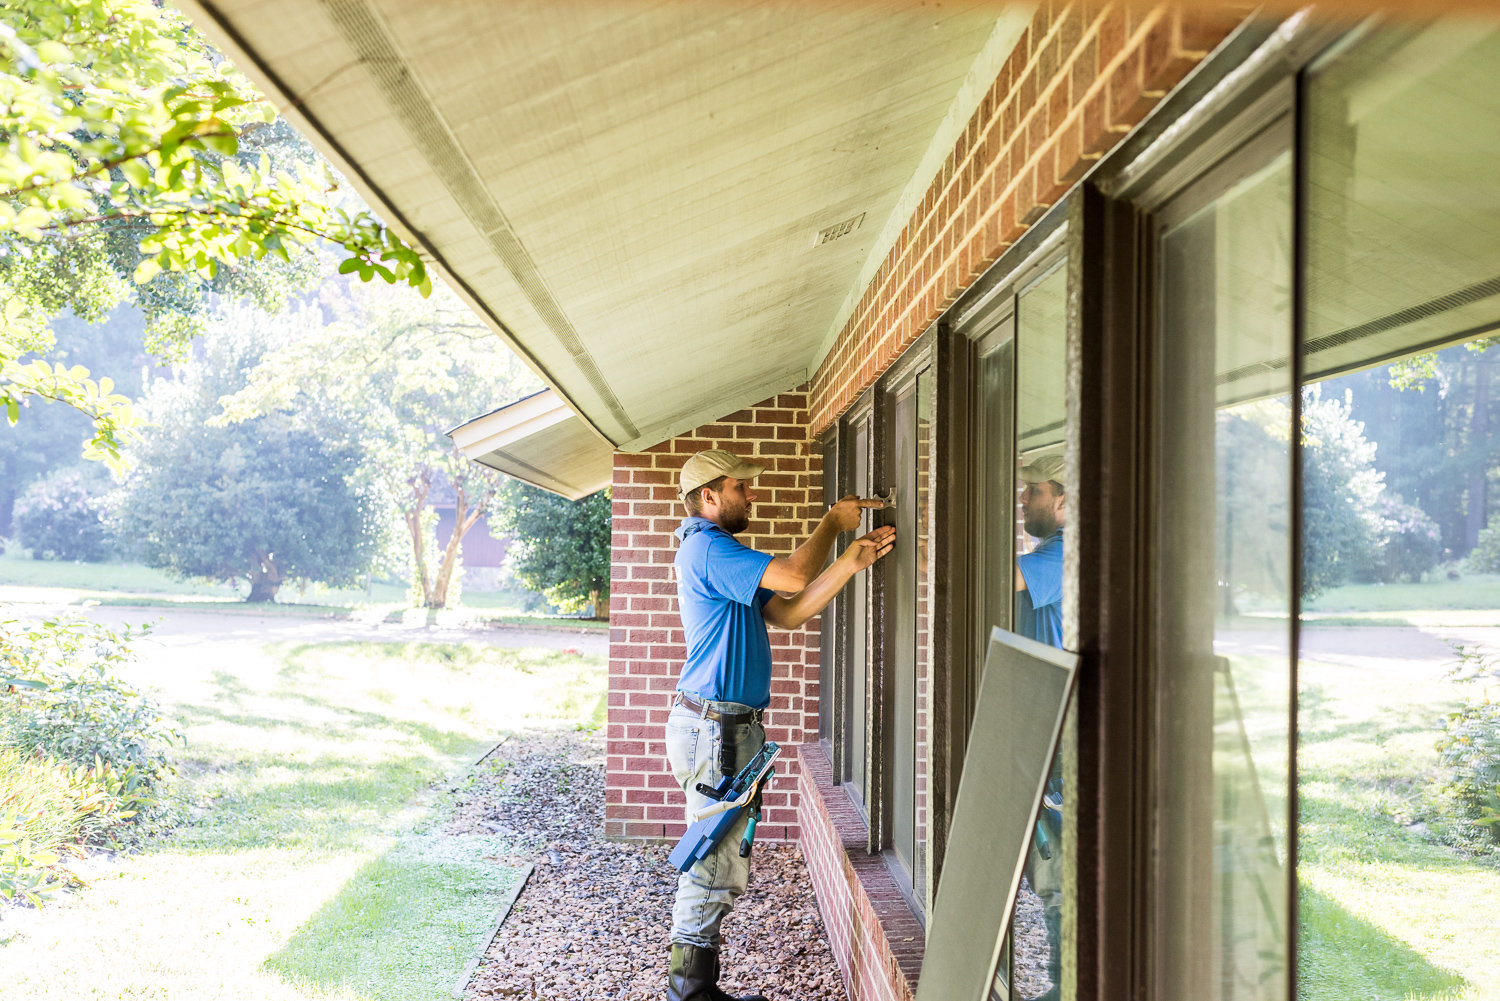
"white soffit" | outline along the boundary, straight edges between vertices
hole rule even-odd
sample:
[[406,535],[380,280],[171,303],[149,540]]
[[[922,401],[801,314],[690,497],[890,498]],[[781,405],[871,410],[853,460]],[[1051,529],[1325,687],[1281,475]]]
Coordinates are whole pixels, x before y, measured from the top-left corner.
[[613,449],[576,415],[554,391],[548,389],[455,427],[448,433],[465,457],[541,488],[577,500],[612,484]]
[[[964,94],[973,89],[971,68],[1016,22],[1009,8],[978,0],[924,4],[605,2],[410,3],[393,0],[184,0],[183,7],[359,187],[376,210],[429,251],[460,293],[604,438],[626,450],[638,449],[802,383],[881,242]],[[848,232],[819,245],[818,233],[843,226]]]

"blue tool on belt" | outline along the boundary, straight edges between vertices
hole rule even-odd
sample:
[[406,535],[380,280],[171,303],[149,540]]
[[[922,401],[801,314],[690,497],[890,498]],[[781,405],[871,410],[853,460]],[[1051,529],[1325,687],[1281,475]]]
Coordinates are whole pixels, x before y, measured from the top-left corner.
[[716,788],[699,782],[697,791],[715,801],[695,812],[694,821],[670,854],[670,861],[680,871],[686,871],[695,863],[710,854],[747,808],[752,812],[739,850],[742,857],[749,857],[760,812],[759,795],[761,787],[774,773],[772,766],[781,746],[768,740],[758,753],[737,775],[724,777]]

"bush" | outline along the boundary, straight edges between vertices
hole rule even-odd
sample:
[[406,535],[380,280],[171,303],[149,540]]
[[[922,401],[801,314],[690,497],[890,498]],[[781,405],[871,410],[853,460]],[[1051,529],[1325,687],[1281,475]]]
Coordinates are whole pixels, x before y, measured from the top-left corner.
[[39,751],[66,763],[87,768],[108,766],[115,775],[129,774],[137,786],[147,790],[170,770],[165,747],[181,736],[166,726],[155,706],[114,672],[132,656],[129,644],[139,633],[128,628],[119,634],[105,626],[73,619],[48,619],[30,623],[0,621],[0,685],[20,686],[0,703],[0,745],[29,755]]
[[1441,534],[1438,524],[1419,508],[1404,503],[1398,499],[1382,497],[1377,503],[1381,544],[1380,569],[1382,580],[1387,583],[1402,581],[1419,582],[1423,574],[1437,566],[1442,554]]
[[1474,573],[1500,573],[1500,525],[1492,525],[1480,530],[1476,545],[1466,558],[1467,569]]
[[1442,735],[1437,745],[1443,764],[1451,770],[1445,790],[1459,806],[1459,826],[1468,828],[1471,835],[1481,836],[1493,843],[1500,843],[1500,704],[1486,700],[1470,703],[1447,717]]
[[35,480],[18,496],[13,509],[13,523],[22,545],[31,550],[34,558],[99,562],[109,559],[113,551],[113,539],[105,521],[101,498],[108,485],[102,474],[91,474],[76,468],[59,470]]
[[[1441,762],[1448,770],[1442,789],[1458,830],[1457,842],[1464,847],[1491,846],[1500,842],[1500,705],[1486,697],[1470,701],[1446,718],[1437,746]],[[1480,648],[1456,646],[1458,662],[1452,673],[1455,679],[1464,684],[1491,684],[1500,679],[1500,660]]]
[[0,750],[0,900],[23,899],[38,907],[54,891],[76,880],[62,865],[64,857],[82,857],[84,846],[120,848],[113,833],[151,801],[134,782],[139,777],[132,768],[122,773],[101,762],[89,767],[65,765],[41,753],[27,755],[9,748]]

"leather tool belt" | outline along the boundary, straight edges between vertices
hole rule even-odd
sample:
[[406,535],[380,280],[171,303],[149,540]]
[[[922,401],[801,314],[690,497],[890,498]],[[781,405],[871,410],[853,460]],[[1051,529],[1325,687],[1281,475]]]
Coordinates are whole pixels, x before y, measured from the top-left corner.
[[678,691],[675,696],[675,702],[684,706],[701,717],[717,721],[724,725],[739,725],[763,721],[764,709],[752,709],[744,712],[722,713],[684,693]]

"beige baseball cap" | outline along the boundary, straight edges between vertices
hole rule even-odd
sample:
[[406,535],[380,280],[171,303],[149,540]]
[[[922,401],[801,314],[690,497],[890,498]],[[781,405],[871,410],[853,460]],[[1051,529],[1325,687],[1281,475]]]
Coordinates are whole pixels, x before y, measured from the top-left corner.
[[728,476],[744,480],[750,479],[765,471],[763,466],[749,462],[722,449],[712,449],[695,454],[687,460],[682,469],[679,481],[679,497],[684,496],[691,491],[722,476]]
[[1066,486],[1064,456],[1060,453],[1045,453],[1035,458],[1030,462],[1021,466],[1018,475],[1024,483],[1039,483],[1049,481],[1054,481]]

